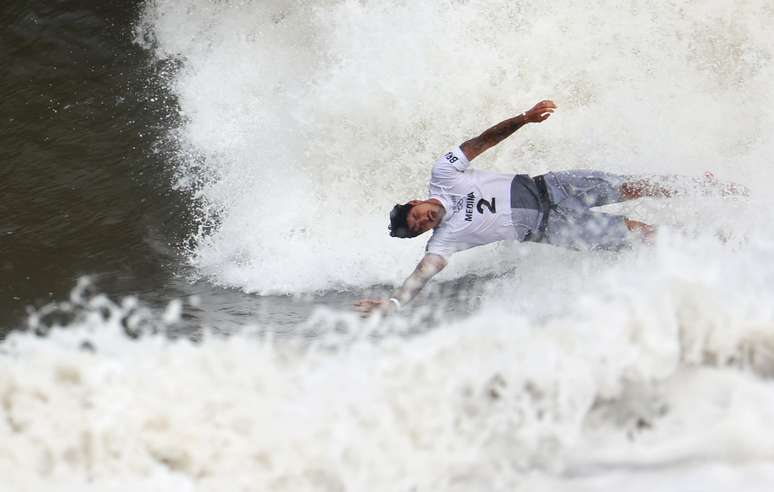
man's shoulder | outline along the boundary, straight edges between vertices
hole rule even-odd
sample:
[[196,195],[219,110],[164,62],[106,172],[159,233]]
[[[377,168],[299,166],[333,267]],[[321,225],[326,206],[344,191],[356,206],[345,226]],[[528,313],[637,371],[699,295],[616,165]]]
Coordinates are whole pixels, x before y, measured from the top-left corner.
[[448,222],[445,222],[432,230],[433,232],[427,243],[426,248],[426,253],[436,254],[445,258],[447,258],[453,254],[456,250],[454,242],[454,234]]
[[469,166],[470,162],[462,151],[459,146],[453,148],[448,150],[435,161],[433,165],[433,173],[451,174],[462,174]]

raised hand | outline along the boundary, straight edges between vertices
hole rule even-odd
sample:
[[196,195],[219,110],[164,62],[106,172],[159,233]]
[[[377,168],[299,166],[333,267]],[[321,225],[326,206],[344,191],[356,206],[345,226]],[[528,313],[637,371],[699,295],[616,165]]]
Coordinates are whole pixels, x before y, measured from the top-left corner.
[[549,100],[543,100],[538,103],[529,110],[523,113],[526,122],[539,123],[546,120],[554,112],[557,107],[553,101]]

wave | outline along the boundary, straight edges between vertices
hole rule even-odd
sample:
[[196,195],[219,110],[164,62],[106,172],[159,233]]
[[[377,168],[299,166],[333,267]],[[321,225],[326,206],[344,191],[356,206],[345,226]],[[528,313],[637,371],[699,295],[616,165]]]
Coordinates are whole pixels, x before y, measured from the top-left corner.
[[[0,470],[16,490],[102,486],[187,490],[219,490],[237,487],[259,490],[514,490],[598,490],[634,479],[642,491],[647,486],[676,491],[691,483],[709,491],[751,483],[752,488],[774,483],[774,437],[767,426],[774,404],[768,379],[774,372],[774,312],[761,298],[773,295],[769,274],[746,254],[727,252],[728,262],[707,264],[695,249],[677,258],[672,247],[661,251],[668,260],[632,281],[631,273],[654,263],[651,251],[630,253],[627,269],[603,277],[589,276],[590,289],[567,293],[562,309],[540,319],[523,310],[519,294],[506,279],[494,280],[484,307],[466,318],[442,323],[433,330],[412,335],[412,325],[423,324],[422,316],[362,321],[353,314],[320,309],[282,337],[268,324],[249,327],[227,338],[205,330],[191,340],[163,337],[179,322],[186,307],[174,300],[163,313],[154,313],[131,298],[118,303],[80,288],[68,303],[45,308],[30,319],[32,333],[13,332],[0,347],[0,396],[2,403]],[[774,255],[770,245],[748,245],[760,259]],[[707,243],[702,249],[714,254],[727,245]],[[63,310],[71,314],[65,321],[51,313]]]
[[[201,227],[188,254],[197,271],[215,283],[260,293],[294,293],[398,283],[421,253],[421,241],[394,241],[386,236],[386,212],[394,202],[423,194],[429,163],[443,150],[545,96],[556,98],[561,110],[545,124],[525,129],[475,163],[493,170],[538,173],[549,169],[592,167],[615,172],[696,175],[711,167],[719,178],[741,182],[753,190],[751,201],[697,198],[629,203],[615,210],[666,226],[655,246],[616,253],[583,254],[537,245],[497,244],[459,254],[421,305],[388,320],[361,320],[353,313],[317,308],[307,320],[280,324],[259,318],[228,338],[206,328],[178,330],[190,306],[174,300],[164,312],[155,312],[132,298],[118,302],[77,289],[68,303],[49,306],[31,315],[29,332],[12,332],[0,346],[0,471],[16,490],[108,488],[166,490],[568,490],[631,489],[767,490],[774,483],[771,378],[774,373],[773,230],[766,216],[772,114],[767,106],[739,102],[771,100],[769,25],[774,12],[763,2],[696,4],[493,2],[223,2],[155,0],[147,3],[136,27],[138,43],[179,64],[170,89],[177,95],[182,125],[170,130],[180,150],[176,185],[198,199]],[[460,318],[445,315],[473,298],[478,306]]]
[[[771,98],[771,50],[766,21],[774,16],[767,2],[725,0],[708,5],[682,1],[661,5],[605,1],[574,3],[464,1],[410,2],[303,1],[225,2],[156,0],[147,3],[136,29],[138,41],[159,56],[183,62],[173,84],[185,123],[175,130],[182,149],[178,186],[192,187],[204,203],[200,211],[202,226],[189,256],[198,271],[216,283],[259,293],[291,293],[398,282],[422,253],[423,240],[399,241],[386,237],[387,212],[395,202],[424,196],[431,162],[447,149],[546,96],[557,100],[560,112],[543,125],[525,128],[475,163],[488,169],[536,174],[550,169],[593,168],[631,174],[699,174],[712,168],[719,178],[755,185],[771,179],[768,167],[758,165],[771,157],[772,112],[763,103]],[[473,250],[456,276],[486,268],[491,252]]]

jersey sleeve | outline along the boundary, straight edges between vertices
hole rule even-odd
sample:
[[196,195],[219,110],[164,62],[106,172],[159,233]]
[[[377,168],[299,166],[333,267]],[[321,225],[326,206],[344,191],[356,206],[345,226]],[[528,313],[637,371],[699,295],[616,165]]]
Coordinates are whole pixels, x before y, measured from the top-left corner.
[[471,164],[459,146],[457,146],[447,152],[434,163],[432,172],[434,177],[444,178],[445,177],[455,177],[460,173],[464,172]]
[[454,194],[454,189],[457,184],[470,163],[462,151],[459,146],[448,151],[435,162],[432,168],[431,176],[429,184],[429,197],[439,200],[443,205],[447,213],[451,212],[453,204],[451,203],[450,196]]
[[433,231],[433,233],[426,246],[426,253],[435,254],[447,259],[456,252],[460,250],[459,244],[452,240],[451,236],[446,228],[438,228]]

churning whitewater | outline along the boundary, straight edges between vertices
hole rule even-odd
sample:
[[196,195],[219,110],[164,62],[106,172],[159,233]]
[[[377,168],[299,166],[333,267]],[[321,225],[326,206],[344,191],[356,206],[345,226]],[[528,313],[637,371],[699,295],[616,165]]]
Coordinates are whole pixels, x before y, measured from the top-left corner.
[[180,303],[173,300],[164,314],[143,313],[141,300],[114,301],[74,290],[75,320],[43,337],[14,332],[0,346],[0,472],[15,490],[225,490],[482,490],[726,490],[765,491],[774,485],[774,313],[774,229],[770,218],[774,121],[771,31],[774,9],[767,0],[657,3],[637,1],[250,1],[148,0],[135,26],[136,42],[159,58],[179,63],[170,90],[177,96],[182,124],[168,130],[177,148],[175,187],[189,192],[200,225],[184,254],[199,276],[211,283],[259,295],[352,292],[401,282],[421,257],[425,240],[399,241],[387,236],[387,214],[394,203],[423,195],[431,164],[442,152],[545,97],[560,106],[549,122],[525,128],[474,162],[477,168],[534,175],[550,170],[592,168],[621,174],[700,175],[706,170],[752,189],[750,199],[695,197],[667,201],[641,200],[616,207],[632,217],[665,226],[655,245],[616,253],[581,253],[532,244],[497,244],[461,252],[418,306],[391,320],[361,320],[352,312],[320,308],[279,338],[271,322],[256,319],[231,338],[205,333],[199,342],[171,341],[156,335],[126,338],[127,326],[174,326],[180,319]]
[[[179,186],[194,186],[205,204],[203,222],[217,227],[204,229],[191,258],[194,263],[212,281],[254,292],[298,292],[401,281],[406,273],[396,266],[418,258],[424,243],[385,241],[386,215],[393,203],[423,195],[432,162],[445,151],[542,98],[556,99],[561,109],[548,124],[524,129],[476,162],[476,167],[535,175],[550,169],[590,168],[625,174],[700,174],[711,168],[719,178],[752,185],[766,183],[770,145],[766,139],[773,114],[764,109],[770,97],[770,7],[765,1],[741,4],[731,1],[656,7],[636,2],[551,3],[531,2],[254,2],[159,2],[150,3],[138,25],[138,39],[161,57],[174,57],[184,64],[174,85],[186,122],[178,131],[181,147],[195,155],[183,161]],[[500,270],[490,251],[475,251],[464,271]]]

